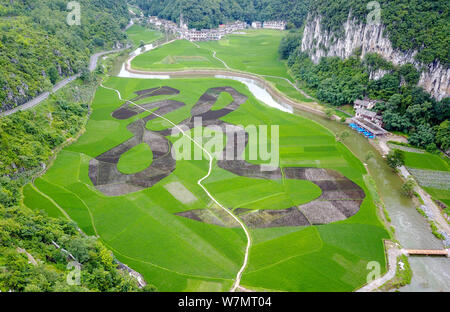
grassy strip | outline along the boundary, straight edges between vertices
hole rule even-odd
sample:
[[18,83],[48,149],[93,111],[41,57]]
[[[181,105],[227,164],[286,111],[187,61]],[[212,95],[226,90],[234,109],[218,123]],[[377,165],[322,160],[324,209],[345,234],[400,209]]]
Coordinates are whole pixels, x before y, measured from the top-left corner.
[[[394,278],[390,280],[381,287],[380,288],[381,291],[387,291],[395,289],[398,289],[411,283],[413,273],[407,256],[401,255],[397,260],[396,274]],[[402,269],[401,263],[404,265]]]
[[416,208],[416,209],[422,216],[426,218],[430,225],[433,235],[437,238],[441,240],[444,240],[445,238],[439,231],[439,230],[434,221],[430,220],[425,212],[419,207]]
[[[383,212],[382,218],[387,228],[388,228],[388,223],[391,223],[391,219],[384,203],[378,193],[376,183],[374,179],[369,175],[365,175],[364,180],[367,186],[372,197],[374,202],[378,208],[377,211],[379,212],[381,209]],[[390,234],[391,238],[394,238],[395,228],[391,226],[390,229]]]

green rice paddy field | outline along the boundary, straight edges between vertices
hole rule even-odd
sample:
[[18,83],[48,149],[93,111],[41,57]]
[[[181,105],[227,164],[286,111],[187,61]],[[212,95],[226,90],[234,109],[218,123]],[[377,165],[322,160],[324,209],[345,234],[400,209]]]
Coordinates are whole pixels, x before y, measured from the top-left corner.
[[145,44],[147,44],[151,43],[162,37],[162,33],[158,31],[147,28],[137,24],[136,24],[127,29],[126,33],[133,43],[135,47],[139,47],[139,46],[142,40]]
[[[131,66],[136,69],[154,71],[167,71],[189,69],[226,69],[225,65],[216,58],[222,59],[231,69],[265,76],[264,79],[271,83],[280,91],[292,99],[304,102],[313,102],[301,94],[285,81],[277,77],[293,80],[288,73],[285,61],[279,59],[278,48],[282,39],[286,33],[281,31],[271,30],[246,30],[244,34],[231,34],[218,41],[199,42],[195,43],[185,40],[178,40],[141,55],[132,60]],[[217,58],[213,57],[214,50]]]
[[[182,160],[177,162],[175,171],[153,187],[127,195],[112,197],[105,196],[94,187],[88,175],[90,160],[131,138],[132,134],[125,128],[132,122],[150,114],[146,112],[126,120],[114,119],[110,114],[123,104],[114,91],[99,87],[92,105],[92,113],[85,132],[76,143],[64,149],[46,174],[24,189],[26,206],[45,211],[51,216],[64,218],[64,211],[87,235],[97,235],[114,253],[117,258],[142,274],[148,282],[154,284],[161,291],[228,291],[243,261],[246,238],[242,229],[222,227],[176,216],[175,213],[212,207],[211,200],[196,182],[208,172],[208,160],[192,161]],[[136,91],[161,86],[169,86],[182,91],[170,99],[182,101],[187,105],[164,116],[177,124],[190,116],[190,110],[206,90],[213,87],[231,86],[249,98],[239,109],[222,118],[226,122],[238,125],[280,125],[280,166],[316,167],[335,169],[362,187],[366,195],[359,212],[351,218],[327,225],[304,227],[282,227],[251,230],[252,244],[248,266],[243,274],[241,285],[249,289],[281,291],[352,291],[366,284],[367,262],[378,261],[384,273],[386,267],[383,240],[390,237],[377,216],[376,208],[364,182],[366,171],[360,161],[325,128],[307,119],[271,108],[257,101],[243,84],[235,81],[216,79],[194,79],[148,80],[117,78],[111,77],[104,85],[121,91],[123,99],[133,99]],[[320,196],[320,190],[309,181],[265,180],[241,177],[214,165],[211,176],[203,183],[214,197],[227,208],[245,207],[251,209],[286,209],[296,204],[308,202]],[[153,161],[147,146],[138,146],[122,156],[117,169],[127,174],[139,171]],[[186,204],[179,202],[164,186],[177,181],[194,195],[196,200]],[[160,130],[169,126],[158,117],[147,124],[147,129]],[[232,99],[222,95],[215,109],[225,106]],[[147,99],[137,103],[146,103],[151,100]],[[169,97],[163,96],[151,101]]]
[[[450,167],[448,159],[441,158],[440,156],[423,151],[423,153],[404,152],[405,158],[405,166],[412,169],[418,169],[420,172],[412,171],[424,189],[435,199],[437,199],[444,203],[450,207],[450,185],[448,179],[448,175],[450,171]],[[440,187],[431,187],[427,183],[429,179],[435,182],[438,180],[443,181]],[[445,181],[445,177],[447,177]]]

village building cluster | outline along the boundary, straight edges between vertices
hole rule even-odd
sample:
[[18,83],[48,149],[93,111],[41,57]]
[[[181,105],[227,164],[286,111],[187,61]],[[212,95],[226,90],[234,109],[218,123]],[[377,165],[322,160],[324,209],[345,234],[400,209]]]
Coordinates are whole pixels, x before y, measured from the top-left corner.
[[376,104],[380,102],[381,101],[371,100],[356,100],[354,103],[354,107],[356,115],[356,117],[365,119],[381,127],[383,126],[383,119],[381,115],[376,112],[372,110]]
[[[149,23],[158,29],[176,34],[181,39],[186,39],[192,41],[203,41],[218,40],[222,39],[225,35],[249,28],[249,26],[246,22],[238,21],[220,25],[219,28],[213,29],[207,29],[197,30],[188,28],[188,23],[181,14],[179,25],[171,21],[159,18],[155,16],[151,16],[148,20]],[[263,28],[284,30],[286,27],[286,22],[280,21],[272,21],[270,22],[256,22],[252,23],[252,28]],[[255,23],[261,27],[254,27]]]
[[382,136],[388,133],[387,131],[383,129],[383,120],[382,116],[378,113],[372,110],[376,104],[381,101],[367,99],[363,100],[357,99],[354,103],[355,117],[351,119],[351,123],[352,122],[370,131],[377,136]]
[[288,24],[284,21],[268,21],[264,22],[254,21],[256,22],[252,22],[251,27],[255,29],[262,29],[260,28],[268,29],[285,30],[287,25]]

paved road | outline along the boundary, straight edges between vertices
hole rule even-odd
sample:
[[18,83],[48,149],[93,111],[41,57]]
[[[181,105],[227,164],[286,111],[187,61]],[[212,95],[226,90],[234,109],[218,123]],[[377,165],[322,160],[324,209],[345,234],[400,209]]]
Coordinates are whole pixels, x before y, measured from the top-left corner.
[[[54,85],[51,92],[45,92],[25,103],[17,107],[7,111],[0,112],[0,117],[7,116],[20,111],[26,110],[33,107],[37,105],[48,98],[50,94],[57,92],[59,90],[71,82],[75,80],[81,76],[81,74],[77,74],[67,78],[61,81]],[[95,70],[97,66],[99,58],[107,54],[115,52],[119,52],[125,50],[129,48],[129,45],[125,48],[119,49],[101,52],[93,54],[90,59],[89,68],[91,72]]]

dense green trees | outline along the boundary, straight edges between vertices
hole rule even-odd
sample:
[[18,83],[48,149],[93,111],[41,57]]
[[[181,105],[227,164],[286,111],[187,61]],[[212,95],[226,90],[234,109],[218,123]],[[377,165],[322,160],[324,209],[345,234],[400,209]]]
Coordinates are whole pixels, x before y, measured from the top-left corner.
[[403,195],[408,197],[411,198],[414,196],[415,192],[415,186],[416,184],[413,178],[411,177],[409,177],[407,181],[403,184],[401,190]]
[[395,149],[389,153],[386,157],[386,158],[388,164],[391,168],[395,169],[403,165],[404,165],[405,158],[404,154],[401,150]]
[[130,1],[142,8],[146,14],[157,16],[174,21],[178,21],[181,11],[189,22],[189,26],[193,28],[212,28],[228,21],[241,20],[249,23],[253,21],[285,20],[298,27],[302,25],[307,15],[309,7],[310,0],[209,0],[163,0],[159,1],[143,0]]
[[42,169],[42,165],[46,163],[56,147],[70,138],[74,137],[82,128],[86,119],[89,103],[97,83],[95,80],[88,83],[73,82],[72,88],[64,88],[43,103],[36,109],[16,113],[12,115],[0,118],[0,204],[6,207],[10,207],[20,203],[21,197],[20,188],[29,181],[31,176]]
[[81,25],[69,26],[66,21],[68,13],[66,0],[42,0],[38,1],[20,0],[0,0],[0,111],[14,107],[21,104],[43,92],[49,90],[58,80],[79,72],[87,65],[91,53],[96,50],[104,48],[127,37],[121,30],[128,22],[129,18],[125,0],[79,0],[81,7]]
[[[418,50],[420,52],[416,55],[416,59],[426,64],[431,63],[437,59],[445,66],[450,66],[450,53],[449,49],[450,43],[450,21],[448,1],[444,0],[378,0],[381,11],[381,22],[386,26],[387,34],[394,47],[404,51]],[[322,24],[325,29],[334,31],[338,35],[343,33],[342,25],[347,19],[350,11],[352,12],[352,16],[362,23],[366,23],[369,12],[366,5],[372,0],[312,0],[311,7],[312,14],[319,14],[323,17]]]
[[346,104],[353,103],[353,101],[363,96],[369,80],[369,74],[356,56],[350,57],[349,59],[343,60],[337,57],[329,58],[323,58],[318,65],[313,64],[306,53],[297,51],[289,57],[288,63],[294,75],[299,79],[305,82],[309,88],[316,90],[316,96],[321,100],[336,106],[340,106]]
[[450,120],[446,120],[443,122],[437,127],[436,131],[436,141],[439,146],[441,146],[444,151],[448,151],[450,148]]
[[[50,218],[43,214],[37,213],[23,207],[19,208],[15,207],[6,208],[0,204],[0,288],[1,292],[10,291],[29,291],[34,292],[43,291],[47,292],[52,291],[139,291],[137,283],[125,272],[119,271],[112,255],[99,241],[91,237],[85,237],[78,232],[75,224],[64,220]],[[72,254],[81,265],[79,285],[71,285],[67,283],[68,263],[72,261],[62,249]],[[150,285],[148,289],[155,290]]]
[[[318,64],[313,64],[307,53],[300,52],[298,48],[289,56],[288,64],[294,76],[308,87],[318,99],[336,106],[351,104],[357,99],[367,97],[383,101],[375,106],[375,110],[382,114],[385,128],[391,131],[399,131],[410,135],[409,142],[414,145],[433,151],[438,147],[444,150],[448,150],[448,141],[445,137],[448,123],[443,123],[450,118],[450,99],[446,98],[441,101],[437,101],[417,85],[419,74],[412,64],[396,67],[375,54],[367,54],[361,59],[357,51],[354,55],[344,60],[337,57],[330,57],[322,58]],[[369,79],[372,73],[380,69],[388,72],[379,80]]]
[[[87,119],[88,107],[98,83],[98,78],[94,75],[89,80],[73,82],[70,87],[65,87],[35,108],[0,118],[0,291],[95,291],[140,291],[136,282],[125,272],[119,271],[113,255],[95,238],[85,236],[79,232],[75,223],[60,219],[49,218],[46,214],[30,210],[22,205],[22,187],[26,184],[49,163],[49,158],[54,155],[54,150],[61,144],[75,137],[81,130]],[[67,283],[68,263],[72,261],[67,252],[74,256],[81,266],[80,285],[71,285]],[[155,291],[153,285],[149,285],[142,291]]]
[[279,53],[281,58],[284,59],[288,59],[290,55],[294,52],[301,43],[302,36],[301,35],[298,31],[291,31],[283,38],[280,44],[279,49]]

